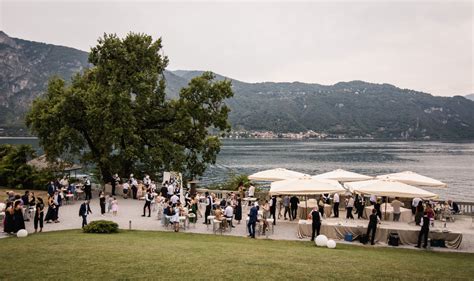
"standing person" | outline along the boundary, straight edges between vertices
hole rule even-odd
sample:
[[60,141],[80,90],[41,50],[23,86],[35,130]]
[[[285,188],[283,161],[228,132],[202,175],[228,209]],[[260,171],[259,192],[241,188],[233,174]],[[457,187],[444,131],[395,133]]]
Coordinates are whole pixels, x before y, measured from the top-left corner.
[[240,223],[242,219],[242,203],[241,199],[240,194],[237,194],[236,196],[235,211],[234,218],[240,225]]
[[130,174],[129,182],[131,187],[132,193],[132,199],[137,199],[138,185],[138,181],[135,179],[133,174]]
[[244,198],[245,196],[245,187],[243,181],[240,181],[238,185],[237,191],[238,189],[238,193],[240,196],[240,198]]
[[287,213],[288,215],[290,220],[292,220],[292,216],[290,210],[290,197],[287,195],[286,194],[283,198],[282,202],[284,209],[284,220],[287,220]]
[[148,217],[151,217],[151,204],[154,199],[154,195],[151,192],[150,188],[148,188],[147,191],[147,193],[145,197],[145,204],[143,209],[143,213],[142,217],[145,217],[146,210],[148,207]]
[[358,218],[359,219],[361,219],[363,217],[364,209],[365,205],[364,204],[363,196],[359,196],[357,193],[356,201],[355,202],[357,203],[356,207]]
[[51,223],[51,221],[57,221],[55,208],[56,208],[55,204],[54,203],[53,198],[51,195],[48,199],[48,208],[47,213],[45,217],[46,224],[47,223]]
[[44,203],[42,198],[38,198],[37,200],[35,213],[34,218],[34,225],[35,233],[37,232],[38,226],[38,224],[40,228],[39,232],[42,232],[44,215]]
[[320,216],[324,216],[324,210],[325,200],[323,196],[321,195],[318,202],[318,207],[319,213],[322,215]]
[[149,175],[147,174],[145,174],[145,176],[143,180],[143,184],[145,185],[145,189],[148,190],[150,188],[151,184],[151,180]]
[[294,220],[296,219],[297,215],[298,204],[300,203],[300,202],[298,198],[299,197],[293,196],[290,199],[290,204],[291,210],[290,217]]
[[273,195],[270,201],[270,215],[273,219],[273,225],[276,225],[276,221],[277,219],[276,214],[277,204],[277,200],[275,195]]
[[165,198],[168,198],[168,186],[167,188],[168,183],[166,180],[165,182],[162,186],[161,191],[161,196]]
[[371,195],[369,200],[371,205],[375,205],[377,203],[377,199],[376,195]]
[[423,248],[426,248],[428,243],[429,228],[430,224],[430,219],[427,212],[425,212],[422,218],[421,225],[421,229],[419,233],[417,246],[414,247],[420,248],[422,239],[423,239]]
[[23,213],[22,201],[20,200],[18,200],[14,202],[14,215],[13,213],[14,227],[13,232],[15,232],[15,233],[22,229],[25,229],[25,225]]
[[250,184],[248,192],[248,196],[251,198],[255,197],[255,187],[251,184]]
[[89,205],[89,200],[85,200],[81,205],[80,207],[79,214],[82,218],[82,228],[84,228],[87,224],[87,218],[88,214],[92,214],[92,212]]
[[381,221],[382,218],[381,205],[381,200],[379,199],[377,199],[375,205],[374,203],[374,208],[376,211],[377,215]]
[[391,203],[391,205],[393,209],[393,221],[394,221],[398,222],[400,218],[401,211],[400,207],[405,205],[401,202],[400,202],[398,197],[395,197],[395,201],[394,199]]
[[312,220],[312,232],[311,241],[314,241],[315,237],[315,233],[316,235],[316,232],[318,237],[320,234],[320,230],[322,218],[322,216],[317,207],[314,207],[310,215],[310,216]]
[[90,179],[86,176],[85,178],[84,176],[84,186],[85,196],[85,200],[91,200],[92,198],[92,192],[91,188],[92,188]]
[[126,199],[128,198],[129,190],[129,185],[128,181],[125,181],[122,186],[123,190],[123,198]]
[[205,192],[206,200],[205,218],[204,224],[208,224],[208,215],[209,217],[211,213],[211,209],[213,205],[213,201],[211,196],[210,196],[208,191]]
[[333,199],[333,204],[334,202],[333,207],[334,217],[338,218],[339,216],[339,208],[340,198],[338,193],[335,193]]
[[[369,222],[367,232],[367,238],[371,237],[371,245],[374,245],[375,238],[377,226],[377,224],[381,222],[380,221],[379,217],[377,215],[377,211],[374,209],[372,209],[372,213],[369,217]],[[369,235],[372,231],[372,236],[369,236]]]
[[412,204],[412,208],[411,206],[412,212],[413,213],[411,214],[416,215],[416,211],[419,204],[419,202],[423,201],[422,200],[421,198],[415,197],[414,199],[413,197]]
[[174,189],[175,189],[173,184],[170,182],[167,186],[167,198],[170,199],[174,194]]
[[112,178],[111,184],[112,186],[112,196],[113,196],[117,195],[115,194],[116,186],[118,186],[120,183],[120,178],[116,172]]
[[116,216],[118,211],[118,202],[116,198],[117,197],[113,197],[113,200],[111,204],[112,204],[112,211],[114,216]]
[[54,183],[54,181],[50,181],[49,185],[48,183],[48,189],[47,187],[48,193],[49,196],[53,196],[55,191],[56,191],[56,187]]
[[415,221],[416,225],[420,225],[424,212],[423,202],[421,201],[419,201],[417,207],[416,206]]
[[14,221],[14,211],[13,202],[9,201],[6,204],[5,212],[4,227],[4,232],[9,234],[13,233],[15,228]]
[[281,195],[280,194],[277,198],[278,214],[278,219],[281,219],[282,215],[282,210],[284,209],[283,206],[283,199]]
[[257,219],[258,214],[258,210],[256,206],[252,206],[249,213],[249,220],[247,226],[248,226],[249,236],[251,238],[255,238],[255,230]]
[[106,199],[103,192],[101,191],[99,194],[99,201],[101,212],[101,216],[104,216],[106,207]]
[[354,219],[352,212],[354,205],[354,199],[351,194],[347,200],[346,198],[347,203],[346,208],[347,212],[346,215],[346,219]]
[[53,201],[55,206],[55,219],[56,217],[55,223],[58,223],[59,221],[59,209],[62,204],[62,199],[60,195],[58,190],[56,190],[53,197]]

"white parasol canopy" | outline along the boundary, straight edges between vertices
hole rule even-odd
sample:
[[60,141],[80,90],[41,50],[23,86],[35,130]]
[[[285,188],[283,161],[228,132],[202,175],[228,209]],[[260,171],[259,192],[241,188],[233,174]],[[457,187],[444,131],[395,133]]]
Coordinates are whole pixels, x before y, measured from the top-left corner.
[[288,194],[295,195],[312,195],[316,194],[337,193],[341,193],[346,191],[337,181],[332,180],[318,179],[309,176],[300,177],[300,178],[278,181],[271,183],[271,187],[269,193],[272,195],[284,195]]
[[266,170],[258,172],[253,174],[248,177],[250,180],[267,181],[279,181],[289,179],[300,178],[298,177],[308,176],[308,175],[298,172],[281,168],[275,168],[277,169]]
[[392,180],[400,182],[411,185],[419,186],[440,187],[447,187],[447,184],[435,179],[418,174],[414,172],[408,171],[404,171],[404,172],[382,175],[375,177],[378,179],[385,179]]
[[437,198],[438,195],[413,186],[409,185],[396,181],[375,179],[366,181],[350,182],[346,183],[345,186],[348,187],[351,192],[381,196],[393,197],[412,198],[418,197],[424,199]]
[[319,179],[325,179],[336,180],[340,182],[348,182],[361,181],[373,179],[373,177],[348,171],[341,169],[337,169],[332,171],[314,176],[312,177]]

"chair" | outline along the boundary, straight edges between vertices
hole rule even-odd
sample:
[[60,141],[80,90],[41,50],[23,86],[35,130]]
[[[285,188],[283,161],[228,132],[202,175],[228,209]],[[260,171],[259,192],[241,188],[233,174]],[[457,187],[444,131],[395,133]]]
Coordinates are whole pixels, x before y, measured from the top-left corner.
[[[212,223],[215,218],[215,216],[208,216],[207,218],[210,223],[211,225]],[[207,224],[207,229],[209,226],[209,224]]]
[[196,228],[196,223],[197,219],[195,214],[193,213],[189,213],[188,216],[188,221],[189,223],[194,225],[194,228]]
[[220,232],[222,236],[223,231],[221,223],[222,223],[222,221],[214,219],[212,220],[213,224],[213,231],[215,235],[218,232],[216,231],[220,231]]
[[187,218],[186,216],[179,216],[179,224],[182,225],[184,230],[186,229],[186,224],[187,226],[186,222]]
[[274,218],[267,218],[266,221],[269,226],[271,226],[271,229],[273,235],[274,233],[274,227],[273,222],[274,224]]
[[232,230],[232,225],[231,227],[232,219],[232,218],[226,218],[227,226],[229,230],[230,233]]

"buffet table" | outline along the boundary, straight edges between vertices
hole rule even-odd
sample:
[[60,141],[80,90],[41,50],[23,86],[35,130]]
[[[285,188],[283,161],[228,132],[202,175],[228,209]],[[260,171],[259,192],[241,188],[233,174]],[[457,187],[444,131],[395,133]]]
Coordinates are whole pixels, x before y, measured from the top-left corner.
[[[387,243],[388,237],[390,233],[398,233],[400,240],[400,244],[409,245],[415,245],[417,244],[420,227],[416,226],[410,226],[405,229],[397,229],[393,226],[385,226],[382,224],[377,227],[375,242]],[[330,239],[339,239],[343,240],[346,233],[351,233],[354,241],[356,239],[362,234],[366,234],[367,230],[367,225],[338,223],[327,223],[323,222],[321,226],[320,233],[325,235]],[[443,232],[440,230],[434,229],[429,232],[429,239],[444,239],[448,248],[459,248],[462,241],[462,233],[458,232]],[[300,220],[298,224],[297,235],[300,239],[307,237],[311,237],[312,231],[312,224],[310,220]]]
[[[301,219],[306,219],[311,212],[313,208],[317,206],[317,201],[315,200],[311,200],[311,199],[307,201],[301,201],[298,208],[298,217]],[[324,204],[324,217],[330,217],[332,213],[332,206],[328,204]]]
[[[409,209],[401,207],[400,212],[401,210],[399,222],[409,222],[413,221],[411,208]],[[393,209],[390,203],[387,206],[387,216],[386,220],[392,221],[393,219]],[[373,206],[368,206],[364,208],[364,210],[363,217],[367,219],[368,219],[371,214],[372,214]],[[382,220],[385,220],[385,205],[386,203],[382,204],[381,203]]]

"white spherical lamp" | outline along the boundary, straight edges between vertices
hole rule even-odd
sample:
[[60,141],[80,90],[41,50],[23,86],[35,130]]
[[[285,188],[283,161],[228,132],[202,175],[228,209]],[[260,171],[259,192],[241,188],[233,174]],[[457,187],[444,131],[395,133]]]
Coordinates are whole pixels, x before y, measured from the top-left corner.
[[327,248],[332,249],[336,248],[336,243],[335,241],[331,239],[332,240],[328,240],[327,243]]
[[320,235],[316,237],[315,242],[317,246],[321,247],[325,247],[327,246],[328,238],[324,235]]
[[19,230],[17,233],[17,237],[19,238],[23,238],[28,236],[28,234],[27,230],[23,229]]

